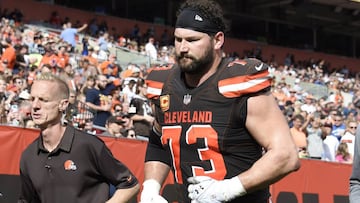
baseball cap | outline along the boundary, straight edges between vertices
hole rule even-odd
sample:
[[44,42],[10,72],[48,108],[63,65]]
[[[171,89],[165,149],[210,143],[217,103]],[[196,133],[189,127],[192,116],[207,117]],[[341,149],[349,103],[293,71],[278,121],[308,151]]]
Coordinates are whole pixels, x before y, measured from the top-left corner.
[[120,125],[125,123],[125,122],[122,118],[121,116],[110,116],[107,120],[107,122],[108,124],[113,123],[119,124]]

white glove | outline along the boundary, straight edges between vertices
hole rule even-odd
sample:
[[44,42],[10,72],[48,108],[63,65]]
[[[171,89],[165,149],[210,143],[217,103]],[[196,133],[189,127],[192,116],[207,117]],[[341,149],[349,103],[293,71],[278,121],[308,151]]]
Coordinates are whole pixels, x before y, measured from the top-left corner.
[[153,179],[149,179],[149,180],[144,181],[143,185],[143,189],[141,193],[140,202],[141,203],[168,203],[168,201],[161,196],[160,196],[159,192],[160,193],[161,186],[157,181]]
[[232,178],[219,181],[206,176],[198,176],[194,177],[187,178],[190,184],[188,187],[188,193],[189,191],[188,197],[192,200],[191,203],[219,203],[229,201],[237,197],[245,195],[246,191],[241,182],[239,178],[236,176]]

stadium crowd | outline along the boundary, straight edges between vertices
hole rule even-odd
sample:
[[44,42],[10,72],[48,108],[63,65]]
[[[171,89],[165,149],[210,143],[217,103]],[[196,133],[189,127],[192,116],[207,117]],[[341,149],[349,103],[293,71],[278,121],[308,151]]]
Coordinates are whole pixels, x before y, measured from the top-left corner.
[[[150,68],[170,67],[174,62],[174,56],[170,33],[165,32],[156,40],[153,27],[142,33],[135,24],[132,33],[111,33],[104,22],[99,23],[92,19],[89,24],[71,23],[70,19],[61,19],[57,13],[52,14],[48,23],[52,28],[21,23],[22,13],[16,10],[12,12],[2,12],[0,26],[0,121],[2,125],[36,128],[31,119],[31,99],[28,91],[37,73],[50,72],[59,76],[69,84],[70,92],[70,105],[64,115],[62,121],[95,135],[122,137],[132,139],[147,139],[148,133],[154,119],[150,105],[146,97],[146,84],[144,80]],[[242,54],[226,54],[235,59],[250,57],[259,58],[270,65],[273,79],[272,91],[291,128],[291,132],[299,151],[299,157],[346,163],[352,163],[355,132],[360,120],[360,82],[358,73],[353,73],[346,69],[331,69],[326,61],[319,59],[310,59],[306,61],[296,61],[296,56],[290,55],[282,62],[262,58],[260,48]],[[131,52],[151,57],[156,63],[148,64],[130,63],[124,66],[119,63],[122,59],[117,57],[116,50],[125,49]]]

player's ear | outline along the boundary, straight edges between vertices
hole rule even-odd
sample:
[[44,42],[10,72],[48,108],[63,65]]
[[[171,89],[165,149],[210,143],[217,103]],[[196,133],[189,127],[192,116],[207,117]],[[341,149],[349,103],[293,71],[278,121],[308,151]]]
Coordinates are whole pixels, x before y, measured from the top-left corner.
[[224,44],[225,39],[223,38],[225,38],[224,33],[220,31],[221,32],[217,32],[214,36],[213,39],[214,45],[214,49],[217,50],[222,48]]

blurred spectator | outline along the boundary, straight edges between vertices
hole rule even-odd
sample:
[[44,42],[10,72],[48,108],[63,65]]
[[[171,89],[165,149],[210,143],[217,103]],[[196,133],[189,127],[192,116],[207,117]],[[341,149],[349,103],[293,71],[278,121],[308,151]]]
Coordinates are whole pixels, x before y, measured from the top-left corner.
[[16,58],[15,65],[13,69],[13,74],[18,74],[23,75],[26,70],[27,70],[29,63],[29,58],[27,54],[28,54],[28,46],[26,45],[20,45],[18,49],[16,51]]
[[340,106],[342,105],[344,101],[344,97],[342,95],[340,90],[338,89],[335,90],[334,99],[333,97],[335,105]]
[[39,66],[40,69],[42,69],[44,65],[48,65],[50,68],[52,73],[56,71],[57,59],[58,59],[55,53],[48,44],[47,46],[44,47],[45,51],[45,53],[41,59]]
[[30,45],[29,50],[30,53],[33,54],[31,53],[36,53],[41,55],[45,54],[45,49],[42,43],[43,37],[39,32],[37,36],[36,34],[33,39],[34,43]]
[[310,94],[308,94],[305,98],[305,102],[302,106],[301,104],[301,110],[307,112],[309,114],[314,113],[316,110],[316,106],[315,108],[314,102],[315,98]]
[[336,162],[343,163],[345,163],[352,164],[353,160],[351,154],[349,152],[348,147],[346,143],[340,143],[338,147],[336,152],[336,156],[335,158]]
[[66,121],[71,123],[73,120],[73,118],[77,116],[79,112],[78,109],[78,103],[77,96],[75,91],[70,89],[69,92],[69,103],[67,108],[65,112],[65,117]]
[[82,94],[86,95],[88,90],[94,88],[96,83],[96,76],[94,77],[95,76],[90,76],[86,78],[86,81],[82,87],[80,91]]
[[103,93],[107,85],[108,81],[105,75],[98,75],[96,79],[95,87],[86,91],[86,104],[95,112],[95,116],[93,122],[94,125],[99,125],[97,126],[105,127],[105,125],[107,118],[111,116],[111,99],[109,99],[108,95]]
[[23,127],[24,125],[24,121],[19,111],[19,107],[18,104],[13,104],[10,106],[9,113],[7,115],[7,124],[13,126]]
[[354,155],[354,151],[355,135],[357,128],[358,124],[357,122],[353,120],[354,121],[350,121],[347,123],[347,127],[345,131],[345,134],[341,137],[340,142],[341,143],[346,143],[348,147],[348,150],[351,156],[353,157]]
[[324,123],[323,127],[322,128],[324,141],[323,142],[324,145],[323,146],[324,152],[322,156],[322,160],[334,162],[335,161],[335,157],[336,151],[338,147],[339,143],[339,141],[336,137],[331,135],[332,124],[330,123]]
[[120,72],[122,71],[121,67],[119,67],[116,63],[117,58],[116,57],[115,55],[110,55],[108,59],[109,60],[107,60],[103,62],[99,65],[99,69],[98,71],[102,74],[106,76],[107,78],[112,77],[118,77]]
[[28,92],[26,96],[22,95],[20,95],[21,101],[19,103],[19,113],[25,125],[26,125],[29,120],[32,120],[31,116],[31,112],[32,104],[30,100],[30,95]]
[[293,103],[294,103],[298,100],[297,95],[296,97],[297,91],[295,89],[291,88],[289,91],[289,95],[285,98],[285,101],[289,101]]
[[14,67],[16,59],[16,53],[14,48],[11,43],[11,39],[10,38],[6,38],[6,39],[1,41],[1,46],[4,50],[2,53],[1,58],[0,71],[3,72],[7,69],[9,69],[12,71]]
[[136,93],[136,80],[131,80],[127,83],[129,84],[124,84],[124,89],[123,87],[122,93],[124,98],[124,102],[128,104],[130,103],[132,99],[136,94],[135,91]]
[[98,73],[98,71],[96,67],[90,64],[89,60],[85,58],[79,62],[79,66],[77,70],[78,70],[79,74],[81,75],[83,79],[82,79],[83,81],[87,79],[85,78],[91,77],[95,77]]
[[312,114],[309,114],[310,122],[306,129],[307,137],[307,150],[309,157],[309,158],[316,159],[321,159],[321,157],[323,153],[323,142],[321,126],[321,121],[320,117],[317,117]]
[[129,112],[129,114],[133,122],[134,128],[137,136],[138,135],[148,137],[152,127],[152,124],[154,120],[151,107],[146,97],[146,91],[147,85],[146,85],[144,80],[140,78],[137,82],[136,89],[136,94],[132,99],[130,103]]
[[89,52],[88,50],[90,46],[89,41],[89,36],[85,35],[82,39],[82,50],[81,55],[87,56],[88,54],[89,56]]
[[300,79],[298,78],[296,78],[294,82],[293,88],[296,92],[301,93],[302,93],[303,90],[301,86],[300,85]]
[[72,66],[69,62],[68,64],[66,64],[64,68],[60,71],[59,76],[61,79],[65,81],[68,85],[70,90],[77,91],[77,89],[74,78],[74,71]]
[[108,32],[104,32],[99,38],[97,42],[98,46],[100,47],[100,51],[103,52],[107,53],[108,52],[109,44],[110,46],[109,39],[109,34]]
[[112,115],[115,116],[124,116],[123,108],[121,103],[116,104],[114,105]]
[[126,131],[123,125],[125,124],[125,122],[122,118],[121,116],[111,116],[107,119],[106,123],[105,128],[106,126],[106,131],[101,134],[102,135],[117,137],[117,138],[122,137],[127,137]]
[[118,87],[116,88],[115,88],[112,90],[110,94],[112,106],[111,108],[111,112],[113,113],[115,109],[115,105],[121,105],[122,101],[121,100],[121,95],[120,93],[121,91],[119,87]]
[[79,28],[72,28],[72,26],[71,22],[68,22],[64,24],[63,27],[64,28],[60,35],[60,37],[61,39],[69,44],[71,44],[72,48],[71,52],[72,50],[73,52],[76,44],[76,35],[77,33],[82,31],[86,29],[88,25],[86,23],[84,24]]
[[295,143],[298,148],[299,152],[307,151],[306,150],[307,144],[306,135],[303,128],[304,121],[305,121],[303,116],[299,114],[298,114],[294,116],[293,121],[293,127],[290,128],[290,131]]
[[7,89],[10,91],[14,92],[18,95],[15,98],[16,101],[19,98],[17,97],[25,88],[26,90],[26,85],[25,80],[18,75],[14,75],[12,79],[12,83],[8,85]]
[[91,66],[97,68],[98,64],[98,59],[96,54],[95,53],[94,47],[90,46],[88,49],[88,55],[83,57],[83,60],[87,60],[89,64],[89,66]]
[[64,69],[67,64],[69,64],[69,55],[67,51],[67,47],[65,45],[61,45],[58,47],[58,51],[56,55],[57,57],[56,62],[58,63],[56,64],[58,68],[63,69]]
[[352,101],[355,107],[360,109],[360,90],[356,90],[353,97]]
[[145,46],[145,51],[147,55],[151,57],[152,60],[157,60],[158,53],[157,52],[157,48],[155,46],[155,38],[152,36],[151,35],[148,39],[148,41]]
[[345,125],[343,116],[341,112],[337,110],[335,114],[333,114],[333,123],[332,128],[331,135],[334,136],[340,141],[341,138],[344,134],[346,129],[346,125]]

